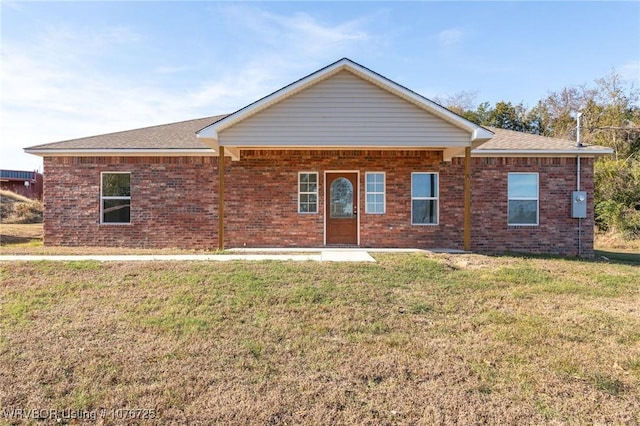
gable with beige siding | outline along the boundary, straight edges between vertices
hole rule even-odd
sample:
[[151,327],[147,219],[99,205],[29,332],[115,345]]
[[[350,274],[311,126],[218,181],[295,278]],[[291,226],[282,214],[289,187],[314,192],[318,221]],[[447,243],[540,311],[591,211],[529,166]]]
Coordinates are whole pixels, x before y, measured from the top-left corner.
[[219,135],[219,144],[224,145],[246,147],[277,146],[358,147],[372,146],[383,147],[434,147],[469,146],[470,134],[415,105],[349,72],[344,70],[273,105],[221,131]]

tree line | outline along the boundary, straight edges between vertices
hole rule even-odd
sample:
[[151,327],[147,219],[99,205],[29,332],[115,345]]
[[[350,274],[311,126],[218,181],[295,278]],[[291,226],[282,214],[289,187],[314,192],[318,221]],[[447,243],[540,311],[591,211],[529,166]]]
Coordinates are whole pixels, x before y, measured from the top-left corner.
[[640,92],[613,70],[609,75],[596,80],[593,85],[566,87],[558,91],[550,92],[532,108],[506,101],[500,101],[493,105],[487,102],[474,105],[476,92],[461,92],[452,96],[434,99],[435,101],[467,119],[481,125],[576,141],[577,136],[576,113],[582,112],[580,142],[612,147],[615,154],[597,160],[595,166],[595,194],[594,198],[596,226],[601,230],[620,233],[626,238],[640,238]]

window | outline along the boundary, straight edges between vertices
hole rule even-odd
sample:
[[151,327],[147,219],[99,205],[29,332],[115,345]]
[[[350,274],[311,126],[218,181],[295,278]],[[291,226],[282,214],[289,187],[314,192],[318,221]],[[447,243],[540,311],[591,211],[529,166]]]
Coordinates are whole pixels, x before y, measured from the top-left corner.
[[354,195],[353,186],[350,180],[344,177],[338,177],[331,184],[329,194],[330,192],[330,218],[354,218],[354,210],[353,205]]
[[318,173],[314,172],[300,172],[298,176],[298,213],[318,213]]
[[101,223],[112,224],[117,224],[130,223],[130,204],[131,200],[130,183],[130,173],[116,172],[103,172],[101,175]]
[[412,225],[427,225],[438,224],[438,173],[412,173],[412,185],[411,189],[412,205],[411,207]]
[[538,225],[538,213],[539,201],[538,197],[539,189],[537,173],[508,173],[508,225]]
[[369,214],[385,214],[385,174],[382,172],[367,172],[365,176],[366,182],[366,197],[365,212]]

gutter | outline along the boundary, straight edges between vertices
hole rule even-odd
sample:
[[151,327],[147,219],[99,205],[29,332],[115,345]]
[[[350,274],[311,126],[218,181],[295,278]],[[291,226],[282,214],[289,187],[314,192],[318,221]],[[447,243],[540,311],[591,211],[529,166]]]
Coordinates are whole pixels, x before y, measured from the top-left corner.
[[596,156],[613,154],[614,150],[612,148],[604,147],[596,149],[588,149],[582,148],[553,150],[549,149],[545,150],[541,149],[528,149],[524,150],[514,149],[477,149],[472,151],[472,155],[476,157],[489,157],[512,156],[584,156]]
[[182,149],[54,149],[39,149],[25,148],[24,150],[26,153],[42,157],[76,156],[80,157],[93,156],[181,156],[215,156],[218,154],[213,150],[208,148]]

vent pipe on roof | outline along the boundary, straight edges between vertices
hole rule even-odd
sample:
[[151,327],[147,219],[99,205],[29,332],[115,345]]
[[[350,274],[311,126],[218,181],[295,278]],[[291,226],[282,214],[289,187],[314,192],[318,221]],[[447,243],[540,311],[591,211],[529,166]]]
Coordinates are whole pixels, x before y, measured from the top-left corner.
[[582,114],[583,113],[579,112],[577,114],[577,139],[576,146],[580,148],[581,147],[583,147],[583,145],[581,141],[581,120]]

